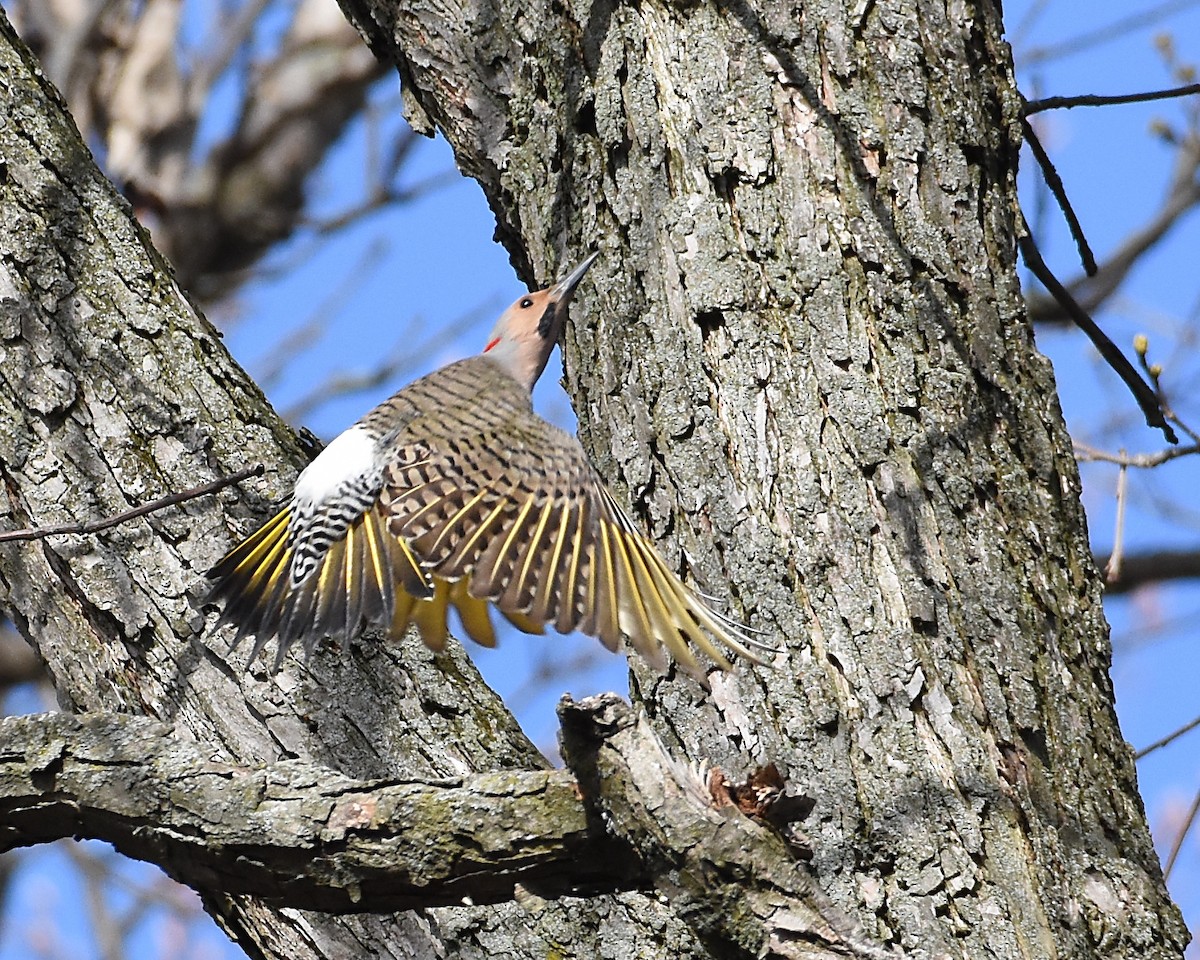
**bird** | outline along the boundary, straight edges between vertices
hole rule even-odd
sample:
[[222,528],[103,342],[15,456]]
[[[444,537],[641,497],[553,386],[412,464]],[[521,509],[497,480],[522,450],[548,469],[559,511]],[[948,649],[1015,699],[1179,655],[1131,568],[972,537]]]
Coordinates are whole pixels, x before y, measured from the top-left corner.
[[346,644],[367,624],[379,624],[396,640],[414,623],[425,645],[442,651],[449,635],[447,612],[453,606],[467,636],[485,648],[496,644],[490,606],[525,634],[581,631],[615,651],[623,638],[662,674],[671,661],[707,686],[697,650],[724,671],[731,668],[728,651],[755,662],[753,631],[720,611],[708,597],[686,585],[616,503],[577,439],[534,413],[531,393],[563,328],[571,298],[599,253],[592,253],[555,285],[520,297],[501,314],[481,354],[450,363],[399,390],[334,439],[299,475],[289,503],[212,567],[209,600],[224,604],[217,624],[235,624],[230,651],[252,636],[251,664],[274,638],[278,645],[273,669],[278,670],[288,649],[298,641],[309,654],[320,639],[334,636]]

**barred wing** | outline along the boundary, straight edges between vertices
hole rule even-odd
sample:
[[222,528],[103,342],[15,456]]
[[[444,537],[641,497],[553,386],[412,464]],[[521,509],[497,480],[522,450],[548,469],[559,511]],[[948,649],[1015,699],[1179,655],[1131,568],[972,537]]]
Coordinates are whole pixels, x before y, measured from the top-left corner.
[[380,503],[390,534],[405,543],[436,582],[443,582],[441,634],[444,638],[444,607],[447,602],[457,606],[472,637],[487,600],[523,631],[540,633],[548,623],[561,633],[580,629],[615,650],[623,634],[650,663],[663,670],[668,652],[687,672],[702,678],[704,673],[692,652],[696,648],[723,668],[730,666],[721,647],[757,661],[745,645],[754,643],[738,624],[711,608],[681,581],[612,500],[576,439],[530,413],[515,414],[504,426],[504,437],[482,434],[467,443],[460,434],[454,443],[433,444],[427,438],[402,446],[387,469]]

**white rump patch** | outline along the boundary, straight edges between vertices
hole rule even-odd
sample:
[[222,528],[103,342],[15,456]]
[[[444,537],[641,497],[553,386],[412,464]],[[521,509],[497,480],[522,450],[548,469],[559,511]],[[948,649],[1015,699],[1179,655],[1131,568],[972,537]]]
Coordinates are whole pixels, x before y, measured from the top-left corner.
[[320,503],[332,496],[347,482],[370,475],[376,468],[377,444],[374,438],[360,426],[354,426],[337,436],[299,476],[294,489],[294,498],[296,502]]

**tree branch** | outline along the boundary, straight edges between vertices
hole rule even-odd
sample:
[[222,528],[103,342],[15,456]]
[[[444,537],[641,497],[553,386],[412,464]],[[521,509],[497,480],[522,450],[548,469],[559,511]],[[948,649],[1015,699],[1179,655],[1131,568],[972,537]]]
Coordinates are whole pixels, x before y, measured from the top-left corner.
[[1125,35],[1134,30],[1146,29],[1152,24],[1196,5],[1196,0],[1169,0],[1149,9],[1141,9],[1131,14],[1080,34],[1073,38],[1044,47],[1027,49],[1021,58],[1027,67],[1076,54]]
[[1177,444],[1178,438],[1167,419],[1159,399],[1113,342],[1086,312],[1079,306],[1044,262],[1030,232],[1026,228],[1018,239],[1018,245],[1025,263],[1033,274],[1054,297],[1089,338],[1105,360],[1126,384],[1142,411],[1148,425],[1161,430],[1168,443]]
[[1039,112],[1052,109],[1068,109],[1080,106],[1104,106],[1153,101],[1200,94],[1200,82],[1166,89],[1119,95],[1085,95],[1049,97],[1025,102],[1022,111],[1022,117],[1028,117]]
[[649,870],[660,893],[669,898],[675,911],[720,956],[743,953],[757,958],[890,957],[899,956],[868,940],[856,924],[824,896],[778,834],[738,812],[732,804],[719,805],[699,775],[670,758],[646,721],[615,695],[607,694],[576,702],[565,696],[559,707],[564,760],[577,775],[587,803],[595,806],[607,825],[620,831]]
[[449,780],[358,780],[309,762],[287,761],[256,768],[211,760],[208,748],[173,737],[167,726],[145,718],[105,713],[11,717],[0,722],[0,851],[75,836],[106,840],[126,855],[157,863],[176,879],[197,889],[255,896],[275,905],[337,913],[388,912],[418,907],[511,900],[523,890],[543,898],[637,888],[654,883],[701,937],[764,957],[895,956],[872,943],[822,894],[778,834],[742,814],[729,798],[671,759],[653,732],[623,701],[611,694],[561,706],[565,753],[583,786],[567,771],[502,771]]
[[[1067,284],[1066,288],[1083,310],[1093,314],[1118,289],[1130,272],[1200,200],[1200,182],[1196,175],[1200,165],[1200,143],[1190,136],[1180,145],[1170,185],[1164,202],[1145,225],[1131,233],[1091,276],[1083,276]],[[1026,297],[1030,320],[1040,325],[1071,322],[1071,314],[1056,298],[1032,292]]]
[[1098,271],[1094,255],[1083,231],[1082,226],[1066,194],[1065,186],[1031,123],[1024,116],[1021,121],[1025,140],[1029,147],[1042,172],[1045,183],[1059,205],[1076,246],[1086,275],[1092,277]]
[[0,542],[39,540],[52,536],[90,534],[114,527],[145,515],[207,495],[212,494],[251,477],[262,477],[266,470],[261,463],[238,471],[231,475],[166,496],[107,518],[82,523],[57,525],[0,532]]
[[473,775],[457,780],[356,780],[315,764],[291,760],[254,769],[210,760],[211,748],[174,738],[166,725],[133,716],[94,713],[79,717],[57,714],[3,718],[0,729],[0,851],[75,836],[107,840],[125,855],[157,863],[176,879],[196,889],[254,895],[273,904],[335,913],[390,912],[417,907],[512,900],[516,883],[545,897],[639,887],[639,872],[630,856],[590,823],[572,776],[564,771],[508,771]]
[[[1127,593],[1148,584],[1161,583],[1173,580],[1200,578],[1200,552],[1185,550],[1158,550],[1133,555],[1127,554],[1122,559],[1120,577],[1105,584],[1105,596]],[[1096,556],[1097,565],[1102,569],[1107,559]]]

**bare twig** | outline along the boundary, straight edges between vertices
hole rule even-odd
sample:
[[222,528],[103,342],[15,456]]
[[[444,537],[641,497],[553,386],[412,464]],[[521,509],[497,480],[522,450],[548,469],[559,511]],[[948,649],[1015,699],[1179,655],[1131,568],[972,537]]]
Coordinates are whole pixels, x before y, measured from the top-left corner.
[[1050,97],[1026,102],[1022,109],[1022,116],[1028,117],[1036,113],[1052,109],[1068,109],[1080,106],[1102,106],[1154,101],[1159,100],[1200,94],[1200,82],[1182,86],[1154,91],[1116,95],[1086,95]]
[[98,532],[163,509],[213,493],[251,477],[262,476],[265,472],[264,466],[260,464],[244,469],[232,475],[164,497],[108,518],[79,524],[62,524],[46,527],[0,532],[0,542],[27,541],[42,539],[50,536],[88,534]]
[[1153,453],[1128,455],[1123,450],[1115,454],[1097,449],[1081,442],[1076,442],[1075,447],[1076,459],[1080,462],[1103,462],[1112,463],[1125,468],[1149,469],[1178,458],[1200,453],[1200,445],[1177,446]]
[[1054,166],[1029,121],[1023,118],[1022,122],[1025,138],[1042,172],[1047,186],[1057,201],[1075,241],[1085,273],[1092,277],[1097,271],[1096,261],[1084,234],[1080,223],[1066,195],[1064,186]]
[[382,238],[376,237],[363,254],[357,257],[344,276],[325,296],[311,312],[306,320],[280,340],[272,349],[265,363],[255,374],[256,381],[264,391],[269,391],[280,379],[289,365],[321,338],[332,318],[345,303],[364,278],[375,269],[388,249],[388,245]]
[[[461,315],[425,341],[412,345],[412,338],[403,336],[397,342],[407,344],[403,349],[394,349],[391,355],[382,359],[376,366],[362,373],[345,373],[332,375],[284,411],[284,416],[290,423],[296,423],[310,416],[313,412],[332,400],[378,388],[414,366],[418,357],[427,354],[440,343],[448,342],[479,321],[484,312],[494,307],[494,300],[490,300]],[[408,324],[408,330],[416,329],[416,324]]]
[[1165,862],[1163,869],[1164,880],[1169,879],[1170,875],[1187,836],[1200,810],[1200,791],[1198,791],[1179,831],[1174,841],[1170,852]]
[[359,202],[336,214],[324,218],[306,220],[303,225],[314,230],[318,235],[325,236],[335,233],[357,223],[371,214],[386,207],[410,203],[439,188],[459,182],[463,177],[457,170],[450,168],[424,178],[407,187],[380,187]]
[[[385,180],[389,180],[397,176],[421,139],[420,135],[410,127],[403,127],[394,138],[391,152],[386,166],[382,168]],[[384,106],[393,111],[397,111],[402,108],[385,102]]]
[[1058,301],[1075,322],[1087,335],[1101,355],[1126,384],[1138,402],[1148,425],[1160,429],[1169,443],[1178,444],[1178,438],[1165,416],[1158,397],[1119,349],[1086,312],[1080,307],[1046,265],[1030,233],[1025,228],[1019,240],[1019,247],[1026,265],[1043,285]]
[[1163,748],[1192,730],[1200,726],[1200,715],[1193,720],[1139,751],[1135,753],[1135,760],[1140,760],[1159,749]]
[[199,118],[213,88],[237,55],[245,50],[257,23],[271,0],[249,0],[226,22],[221,36],[206,46],[211,51],[200,59],[187,85],[187,104],[193,115]]
[[1157,397],[1167,419],[1182,430],[1194,443],[1200,444],[1200,436],[1177,416],[1174,411],[1161,380],[1163,369],[1160,364],[1150,364],[1147,359],[1148,341],[1144,336],[1139,336],[1135,342],[1136,351],[1139,365],[1147,377]]
[[1050,0],[1034,0],[1022,14],[1015,26],[1006,22],[1006,31],[1010,43],[1014,49],[1019,49],[1024,47],[1025,38],[1034,27],[1038,18],[1043,14],[1049,5]]
[[[1105,584],[1106,596],[1128,593],[1146,585],[1178,580],[1200,578],[1200,551],[1163,550],[1144,553],[1128,554],[1124,557],[1119,579]],[[1103,561],[1098,559],[1097,566],[1101,565]]]
[[[1171,183],[1164,201],[1148,223],[1128,236],[1099,268],[1095,276],[1080,278],[1067,286],[1084,310],[1094,311],[1115,292],[1134,266],[1200,201],[1200,182],[1195,175],[1200,163],[1200,143],[1190,137],[1181,144]],[[1039,324],[1067,321],[1067,315],[1051,297],[1029,297],[1030,319]]]
[[[148,876],[141,874],[138,879],[119,869],[123,856],[111,847],[87,843],[68,843],[62,849],[85,879],[93,928],[100,945],[102,957],[120,960],[128,955],[126,947],[137,926],[154,910],[164,910],[182,923],[198,912],[194,905],[196,893],[156,871]],[[112,905],[112,894],[119,890],[121,906]]]

